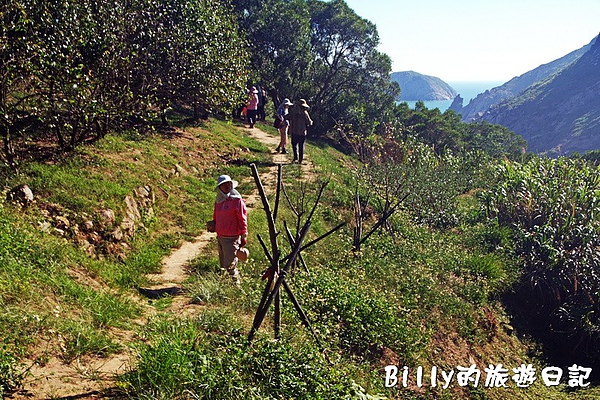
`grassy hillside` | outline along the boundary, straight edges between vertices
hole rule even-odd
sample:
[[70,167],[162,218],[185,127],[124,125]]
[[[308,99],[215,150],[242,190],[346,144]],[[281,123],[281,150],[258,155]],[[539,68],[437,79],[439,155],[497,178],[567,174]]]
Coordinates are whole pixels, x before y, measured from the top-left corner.
[[[309,167],[288,164],[283,167],[284,184],[293,204],[312,204],[320,182],[329,180],[309,234],[309,240],[346,220],[348,226],[302,254],[309,272],[297,265],[288,280],[326,350],[324,356],[287,298],[283,295],[281,340],[273,340],[270,316],[250,346],[246,339],[266,282],[260,278],[268,263],[255,235],[269,236],[265,215],[259,204],[251,208],[249,219],[251,260],[241,266],[242,288],[232,287],[219,271],[215,245],[207,247],[202,255],[192,261],[182,295],[149,300],[138,289],[152,284],[147,274],[160,272],[161,261],[175,246],[200,234],[212,212],[215,177],[226,172],[241,181],[239,190],[246,198],[255,190],[248,165],[255,163],[263,174],[272,166],[271,149],[231,123],[213,120],[194,127],[183,127],[146,136],[122,134],[109,136],[95,145],[80,148],[75,154],[24,163],[19,176],[3,172],[5,190],[25,182],[33,191],[37,201],[25,210],[11,204],[0,205],[0,335],[4,338],[0,353],[0,387],[6,394],[24,386],[34,396],[57,397],[67,395],[31,381],[30,371],[46,371],[51,379],[50,366],[71,366],[81,374],[70,379],[72,397],[97,390],[96,396],[149,399],[195,398],[218,399],[468,398],[585,398],[599,392],[594,389],[569,390],[564,377],[561,386],[546,387],[539,372],[546,366],[536,345],[514,329],[500,299],[518,277],[518,269],[507,248],[511,245],[501,229],[484,222],[475,192],[452,199],[453,226],[432,228],[415,208],[428,206],[426,193],[413,185],[411,201],[391,217],[386,230],[372,236],[357,253],[352,253],[352,209],[358,163],[325,144],[308,144]],[[461,386],[455,377],[445,389],[441,373],[474,364],[482,373],[480,383]],[[538,378],[529,388],[519,388],[512,379],[513,370],[523,364],[534,364]],[[500,364],[508,369],[506,387],[485,387],[485,368]],[[127,362],[106,387],[100,383],[107,377],[91,366],[120,357]],[[451,196],[448,174],[428,175],[424,186],[436,189],[435,200]],[[139,200],[139,217],[128,231],[126,196]],[[397,366],[399,383],[395,387],[385,388],[386,366]],[[295,217],[288,203],[282,200],[280,220],[295,226]],[[138,188],[149,188],[150,200],[142,202]],[[430,384],[433,366],[439,369],[437,387]],[[402,383],[403,366],[410,368],[406,388]],[[417,367],[424,369],[423,385],[417,383]],[[186,308],[172,306],[183,297]],[[276,134],[270,126],[259,125],[260,129]],[[114,211],[115,219],[106,218],[108,209]]]

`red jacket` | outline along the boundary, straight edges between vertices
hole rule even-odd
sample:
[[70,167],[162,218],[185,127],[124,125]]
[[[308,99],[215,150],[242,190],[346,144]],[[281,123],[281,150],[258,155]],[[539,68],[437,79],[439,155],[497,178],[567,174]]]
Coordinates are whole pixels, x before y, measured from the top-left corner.
[[220,203],[215,203],[214,207],[213,218],[215,221],[215,230],[218,236],[238,236],[247,234],[247,209],[242,197],[230,196],[226,200]]

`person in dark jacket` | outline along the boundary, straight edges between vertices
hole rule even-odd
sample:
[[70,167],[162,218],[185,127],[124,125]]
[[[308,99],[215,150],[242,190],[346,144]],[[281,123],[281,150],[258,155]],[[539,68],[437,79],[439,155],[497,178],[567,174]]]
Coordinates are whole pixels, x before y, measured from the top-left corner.
[[304,149],[307,132],[307,128],[313,124],[313,122],[307,110],[310,108],[305,99],[301,99],[295,102],[289,113],[285,118],[289,121],[289,131],[291,135],[291,140],[293,152],[293,162],[297,161],[299,163],[303,163],[304,153]]

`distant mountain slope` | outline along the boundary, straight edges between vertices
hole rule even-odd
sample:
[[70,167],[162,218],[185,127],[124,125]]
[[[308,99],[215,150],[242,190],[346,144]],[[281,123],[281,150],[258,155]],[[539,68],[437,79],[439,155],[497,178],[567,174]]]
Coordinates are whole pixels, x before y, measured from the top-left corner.
[[483,117],[488,122],[501,124],[509,128],[527,140],[530,150],[538,152],[550,152],[556,154],[563,154],[575,151],[583,152],[594,149],[600,149],[600,40],[596,40],[586,53],[561,71],[541,82],[533,85],[519,96],[492,108]]
[[452,87],[440,79],[436,77],[425,75],[412,71],[403,71],[401,72],[393,72],[391,75],[392,80],[396,81],[400,85],[401,91],[400,100],[413,101],[421,100],[425,101],[440,100],[451,100],[458,94]]
[[514,78],[502,85],[487,91],[479,95],[460,110],[454,110],[462,115],[462,120],[466,122],[481,119],[488,120],[484,115],[490,107],[511,99],[519,95],[530,86],[538,82],[545,80],[568,66],[577,60],[588,51],[596,39],[594,38],[589,44],[562,57],[556,60],[538,67],[520,76]]

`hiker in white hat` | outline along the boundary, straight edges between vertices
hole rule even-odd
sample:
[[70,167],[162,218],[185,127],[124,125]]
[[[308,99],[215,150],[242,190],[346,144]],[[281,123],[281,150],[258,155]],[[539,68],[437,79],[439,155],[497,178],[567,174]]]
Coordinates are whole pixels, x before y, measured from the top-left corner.
[[277,110],[276,117],[274,124],[275,127],[278,128],[280,135],[280,141],[275,151],[276,152],[281,151],[282,154],[286,154],[287,137],[288,131],[289,121],[284,118],[289,114],[289,107],[294,104],[286,97],[279,106]]
[[234,180],[228,175],[222,175],[217,178],[216,195],[213,214],[214,228],[217,234],[219,253],[220,266],[228,272],[234,283],[240,285],[239,272],[237,268],[238,259],[247,258],[248,253],[243,251],[239,252],[246,245],[247,227],[247,209],[245,203],[240,194],[235,188],[238,186],[238,182]]

